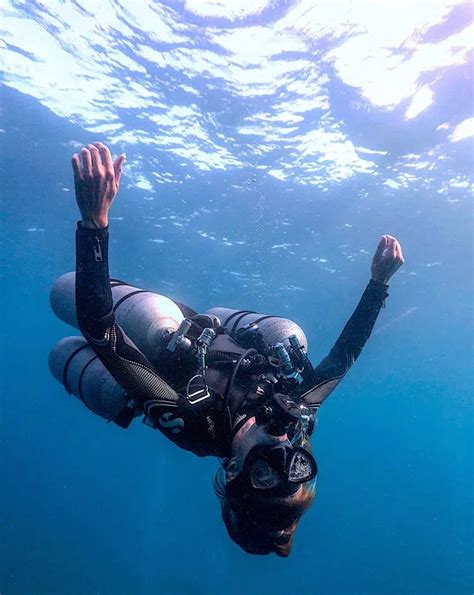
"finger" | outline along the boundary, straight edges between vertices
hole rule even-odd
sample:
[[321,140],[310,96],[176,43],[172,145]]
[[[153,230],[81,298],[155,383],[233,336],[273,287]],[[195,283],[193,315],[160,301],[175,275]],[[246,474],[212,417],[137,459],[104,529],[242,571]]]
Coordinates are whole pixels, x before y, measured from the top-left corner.
[[105,170],[108,171],[113,172],[113,164],[112,157],[110,151],[106,145],[100,142],[93,143],[98,148],[100,155],[102,164]]
[[122,167],[123,163],[125,160],[125,155],[121,154],[115,161],[113,165],[113,167],[115,175],[115,180],[117,185],[119,184],[122,171]]
[[88,176],[92,176],[92,161],[90,152],[87,147],[86,149],[85,146],[81,151],[82,162],[83,168],[83,177]]
[[92,171],[95,172],[100,172],[102,169],[102,165],[100,153],[97,147],[96,148],[93,144],[89,144],[87,148],[88,148],[91,155],[92,167]]
[[392,271],[391,275],[393,275],[403,264],[403,262],[397,259],[398,260],[395,260],[393,265],[392,267]]
[[402,248],[399,242],[397,240],[397,255],[399,259],[400,259],[402,264],[404,263],[404,258]]
[[392,259],[396,258],[396,241],[393,237],[389,236],[389,238],[387,242],[387,255],[389,255]]
[[398,249],[399,245],[397,239],[392,236],[387,236],[387,246],[385,254],[385,256],[393,260],[397,259],[398,255]]
[[398,265],[399,267],[402,266],[404,263],[404,259],[403,255],[399,253],[396,257],[396,261],[400,264]]
[[82,174],[80,158],[78,154],[74,154],[71,160],[72,164],[75,182],[83,180],[82,179]]
[[387,236],[383,235],[380,240],[377,247],[374,257],[374,260],[377,260],[381,258],[383,254],[387,244],[387,239],[386,241]]

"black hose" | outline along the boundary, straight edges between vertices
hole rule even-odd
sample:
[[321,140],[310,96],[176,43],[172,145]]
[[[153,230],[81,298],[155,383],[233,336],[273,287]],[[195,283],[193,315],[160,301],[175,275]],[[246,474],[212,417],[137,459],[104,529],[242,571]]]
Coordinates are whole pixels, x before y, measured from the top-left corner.
[[232,430],[232,420],[229,405],[230,392],[235,381],[237,374],[242,363],[245,358],[251,355],[258,353],[256,349],[250,348],[241,354],[234,367],[227,383],[226,388],[224,393],[223,408],[229,424],[229,433],[231,436]]

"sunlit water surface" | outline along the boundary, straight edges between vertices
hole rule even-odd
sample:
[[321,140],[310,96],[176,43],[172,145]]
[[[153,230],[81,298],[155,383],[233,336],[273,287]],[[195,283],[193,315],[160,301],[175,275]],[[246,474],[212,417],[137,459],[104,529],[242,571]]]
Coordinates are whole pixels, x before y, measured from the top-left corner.
[[[252,0],[118,1],[6,1],[1,21],[3,65],[1,152],[3,282],[2,287],[2,511],[1,592],[7,594],[104,594],[473,593],[472,555],[472,165],[474,122],[472,111],[472,5],[455,2],[337,2]],[[96,139],[127,155],[122,186],[111,219],[111,268],[114,275],[192,305],[199,311],[218,304],[286,315],[301,324],[308,335],[313,363],[325,356],[355,306],[368,280],[371,256],[382,232],[398,236],[407,262],[393,280],[387,305],[357,365],[322,409],[313,444],[320,470],[316,503],[299,526],[291,558],[251,557],[228,539],[211,484],[217,461],[195,459],[137,421],[126,432],[95,417],[48,375],[47,357],[52,344],[72,331],[53,317],[47,299],[53,279],[74,267],[73,232],[77,216],[69,160],[74,150]]]

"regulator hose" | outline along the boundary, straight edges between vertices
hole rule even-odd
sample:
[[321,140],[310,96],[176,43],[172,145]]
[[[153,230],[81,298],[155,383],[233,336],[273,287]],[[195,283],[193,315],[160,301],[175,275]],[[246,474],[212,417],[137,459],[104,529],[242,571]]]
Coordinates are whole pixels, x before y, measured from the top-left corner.
[[224,414],[226,415],[229,426],[229,433],[231,436],[232,430],[232,419],[229,404],[230,392],[232,388],[241,365],[245,358],[258,353],[256,349],[250,348],[241,354],[234,367],[227,383],[224,394],[223,405]]

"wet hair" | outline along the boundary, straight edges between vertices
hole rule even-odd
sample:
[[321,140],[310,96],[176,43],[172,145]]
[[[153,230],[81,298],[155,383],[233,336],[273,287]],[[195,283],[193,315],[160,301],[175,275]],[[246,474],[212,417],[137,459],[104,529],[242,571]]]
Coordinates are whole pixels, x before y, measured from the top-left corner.
[[[218,471],[214,480],[214,488],[221,504],[222,519],[232,540],[248,553],[261,555],[275,553],[279,556],[286,557],[290,554],[297,525],[303,514],[312,505],[315,495],[315,480],[302,484],[299,490],[293,495],[284,497],[271,497],[248,488],[236,494],[230,494],[226,487],[226,465],[229,461],[224,459],[222,467]],[[309,439],[302,446],[310,451]]]

